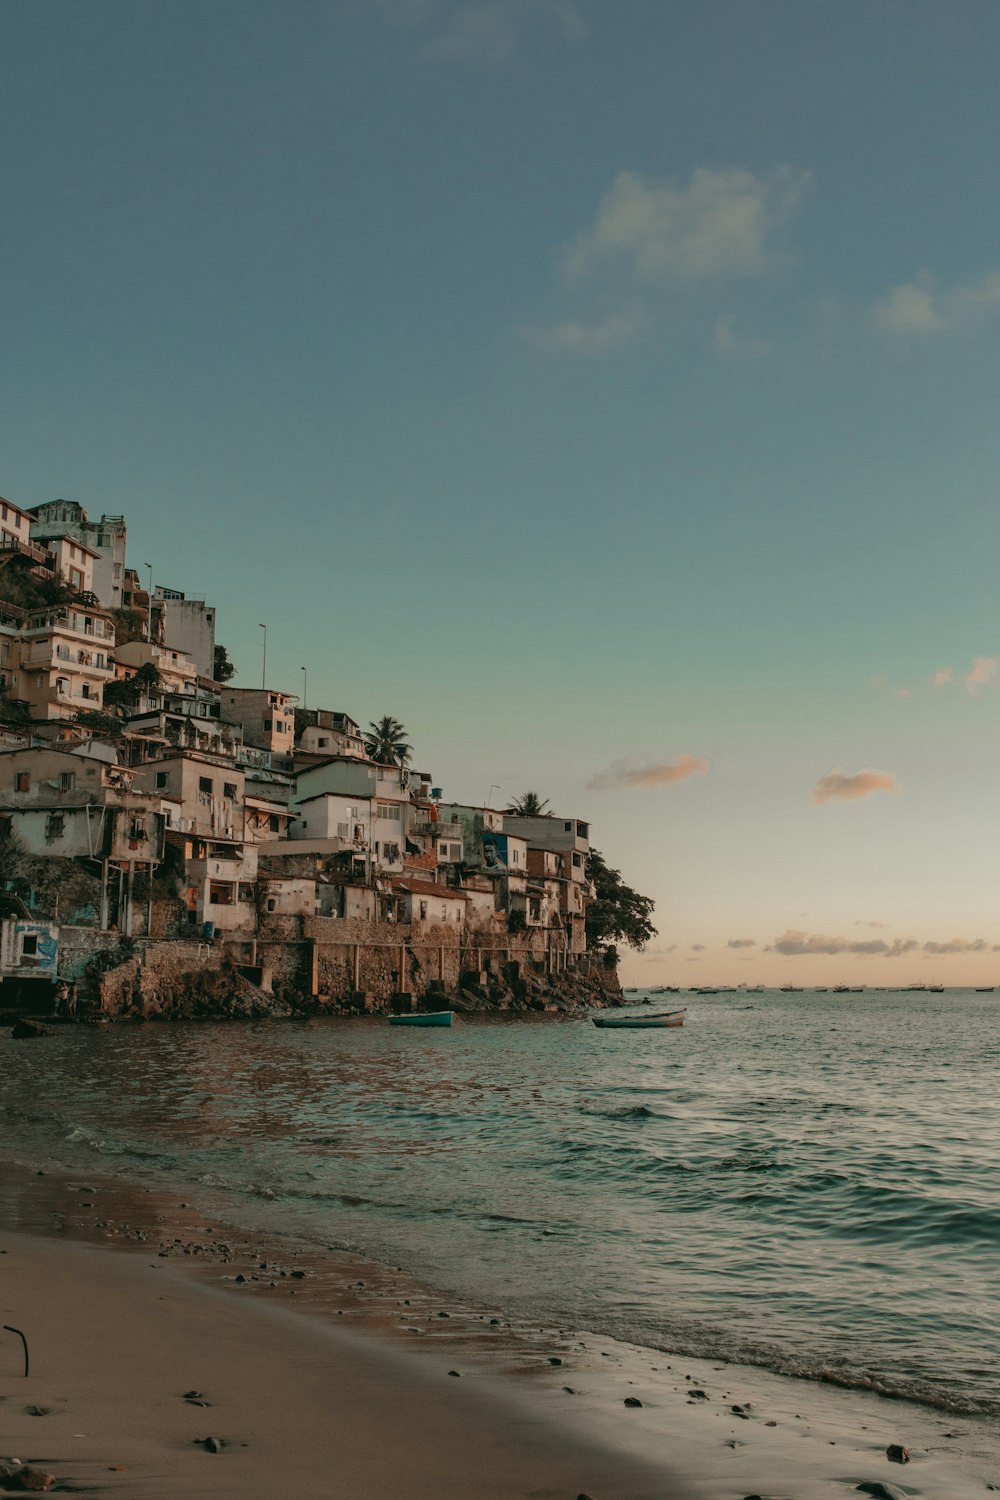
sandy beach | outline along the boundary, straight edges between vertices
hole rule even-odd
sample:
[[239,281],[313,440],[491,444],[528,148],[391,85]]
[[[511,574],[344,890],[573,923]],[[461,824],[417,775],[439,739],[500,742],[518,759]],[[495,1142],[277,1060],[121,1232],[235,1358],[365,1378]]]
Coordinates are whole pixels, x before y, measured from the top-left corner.
[[[985,1429],[901,1403],[672,1356],[568,1330],[520,1327],[443,1299],[387,1268],[207,1225],[191,1205],[172,1205],[118,1180],[82,1184],[19,1168],[4,1174],[4,1220],[20,1227],[0,1234],[0,1320],[26,1332],[32,1360],[25,1379],[19,1338],[0,1334],[0,1452],[53,1474],[53,1489],[132,1497],[286,1496],[465,1497],[470,1500],[689,1500],[757,1495],[809,1500],[852,1494],[865,1482],[895,1486],[884,1493],[957,1500],[982,1493],[996,1467]],[[908,1465],[890,1463],[885,1449],[898,1441],[911,1451]]]

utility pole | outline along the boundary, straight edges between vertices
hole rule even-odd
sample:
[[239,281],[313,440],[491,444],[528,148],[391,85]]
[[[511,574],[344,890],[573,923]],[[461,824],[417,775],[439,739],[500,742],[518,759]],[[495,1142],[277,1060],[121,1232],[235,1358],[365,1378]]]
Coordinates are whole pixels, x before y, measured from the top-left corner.
[[263,641],[262,681],[262,689],[266,688],[267,639],[267,626],[263,623],[259,623],[259,627],[264,632]]
[[303,694],[302,705],[303,709],[307,709],[307,689],[308,685],[307,670],[306,666],[302,666],[301,669],[303,676]]

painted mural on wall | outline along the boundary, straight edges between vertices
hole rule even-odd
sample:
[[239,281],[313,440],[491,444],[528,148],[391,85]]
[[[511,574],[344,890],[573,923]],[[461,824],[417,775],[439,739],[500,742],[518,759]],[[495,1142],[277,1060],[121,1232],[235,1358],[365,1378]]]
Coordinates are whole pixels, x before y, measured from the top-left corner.
[[18,971],[44,975],[55,974],[58,955],[58,943],[55,930],[47,924],[17,921],[14,928],[15,944],[15,961]]
[[483,856],[483,866],[488,871],[506,872],[508,864],[508,842],[506,834],[495,832],[485,832],[481,835]]

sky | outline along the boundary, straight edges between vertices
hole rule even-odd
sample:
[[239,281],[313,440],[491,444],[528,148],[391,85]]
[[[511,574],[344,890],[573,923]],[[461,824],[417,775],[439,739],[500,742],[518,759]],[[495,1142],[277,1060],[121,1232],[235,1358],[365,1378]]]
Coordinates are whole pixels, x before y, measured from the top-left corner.
[[531,788],[559,813],[588,819],[604,858],[656,904],[657,938],[622,964],[625,984],[1000,983],[998,842],[1000,218],[995,159],[1000,8],[988,0],[394,0],[5,0],[0,9],[0,494],[25,507],[61,496],[128,519],[130,564],[213,604],[241,686],[259,685],[266,622],[269,683],[360,720],[397,716],[446,798],[498,805]]

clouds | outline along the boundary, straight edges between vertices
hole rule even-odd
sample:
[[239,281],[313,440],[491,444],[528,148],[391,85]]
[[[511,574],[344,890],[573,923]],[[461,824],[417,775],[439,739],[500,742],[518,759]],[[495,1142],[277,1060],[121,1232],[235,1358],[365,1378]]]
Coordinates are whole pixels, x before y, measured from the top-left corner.
[[697,774],[706,774],[709,768],[708,762],[685,752],[669,762],[645,762],[638,756],[629,756],[615,762],[605,770],[594,775],[587,784],[587,790],[600,791],[623,787],[648,787],[672,785]]
[[726,276],[757,276],[776,262],[773,240],[793,214],[808,183],[810,174],[782,165],[762,177],[738,167],[719,171],[704,167],[695,170],[687,186],[646,178],[632,171],[621,171],[600,203],[594,223],[579,234],[560,252],[559,265],[564,276],[577,281],[603,269],[624,272],[638,283],[670,278],[696,282]]
[[[556,253],[556,270],[563,290],[585,300],[597,291],[611,312],[519,327],[521,337],[541,348],[576,354],[601,354],[634,340],[649,320],[649,302],[662,301],[668,288],[689,290],[697,286],[758,277],[789,262],[780,241],[809,184],[809,172],[783,164],[760,174],[741,168],[696,167],[687,182],[659,179],[629,170],[620,171],[599,201],[594,219]],[[768,342],[738,330],[735,313],[725,312],[716,317],[712,338],[715,350],[724,356],[758,358],[770,349]]]
[[881,939],[855,940],[844,937],[820,935],[789,929],[764,951],[773,951],[788,956],[847,955],[895,958],[918,953],[926,957],[1000,952],[1000,944],[991,944],[982,938],[967,939],[956,938],[946,941],[926,941],[922,943],[913,937],[897,938],[889,942]]
[[882,791],[895,793],[899,791],[893,773],[870,770],[862,770],[852,776],[837,768],[820,779],[813,791],[813,800],[818,806],[834,800],[857,800]]
[[756,940],[747,938],[740,938],[736,939],[729,939],[726,946],[731,949],[745,949],[758,946]]
[[569,41],[579,41],[588,30],[578,0],[364,0],[367,8],[393,24],[421,30],[426,37],[425,54],[445,62],[498,64],[507,60],[536,29]]
[[966,691],[972,696],[976,696],[981,688],[988,685],[995,685],[1000,677],[1000,658],[994,657],[976,657],[969,672],[965,674],[962,679]]
[[910,282],[893,287],[875,306],[872,315],[875,325],[886,334],[900,336],[925,336],[977,325],[1000,312],[1000,271],[990,271],[977,280],[938,289],[932,276],[925,271]]
[[789,929],[782,935],[774,940],[771,950],[787,956],[855,954],[861,956],[899,957],[917,950],[919,945],[915,938],[896,938],[890,943],[880,939],[859,940],[843,937],[809,934],[803,931]]
[[545,349],[582,354],[602,354],[631,342],[641,329],[645,322],[640,307],[632,306],[593,322],[569,321],[548,326],[523,325],[517,330],[524,339]]

